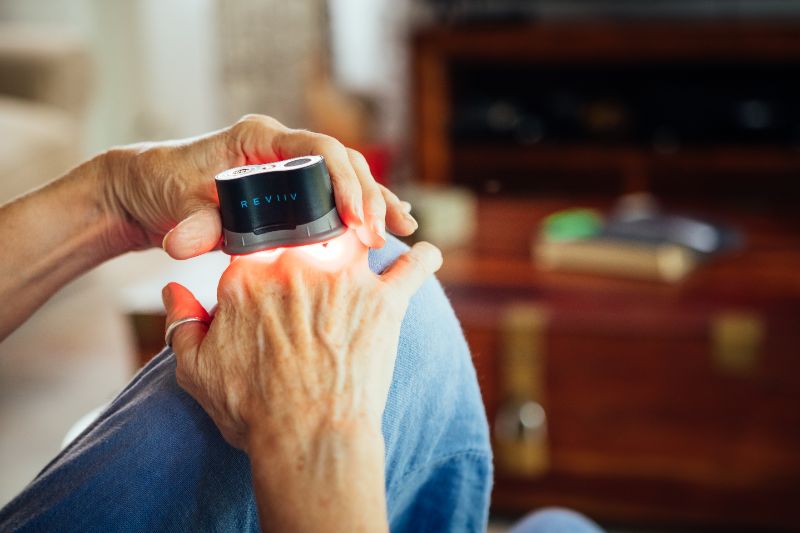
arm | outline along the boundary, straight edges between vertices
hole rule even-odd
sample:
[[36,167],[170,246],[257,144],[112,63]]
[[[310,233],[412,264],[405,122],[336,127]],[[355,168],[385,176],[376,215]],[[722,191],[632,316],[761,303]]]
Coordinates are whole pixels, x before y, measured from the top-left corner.
[[247,448],[250,459],[254,490],[263,531],[324,531],[371,532],[388,531],[388,523],[384,479],[384,444],[380,429],[363,423],[346,428],[325,428],[313,435],[283,435],[276,439],[271,430],[254,430],[250,436]]
[[[179,327],[173,337],[178,383],[191,394],[212,418],[228,442],[246,451],[250,458],[254,486],[262,529],[280,531],[386,531],[387,525],[381,420],[394,370],[400,326],[411,295],[442,264],[440,252],[426,243],[419,243],[380,276],[371,273],[366,262],[366,249],[349,233],[329,244],[342,247],[342,253],[332,262],[323,264],[304,256],[304,249],[289,249],[273,260],[247,256],[235,260],[220,279],[217,311],[209,327],[195,321]],[[163,290],[169,323],[187,316],[209,316],[185,288],[172,283]]]
[[230,167],[311,154],[324,155],[331,174],[337,206],[345,224],[357,229],[360,240],[370,247],[383,246],[385,224],[395,233],[406,236],[416,229],[416,223],[408,214],[409,206],[374,181],[361,155],[326,136],[302,130],[293,130],[268,117],[251,114],[229,128],[200,137],[183,141],[135,145],[110,150],[81,165],[47,186],[0,207],[0,250],[0,301],[9,302],[0,315],[0,341],[8,335],[57,290],[74,278],[106,260],[128,251],[161,245],[174,259],[187,259],[216,248],[220,241],[221,227],[213,178],[219,172]]
[[6,302],[0,314],[0,341],[28,318],[36,309],[61,287],[84,272],[126,250],[124,228],[105,209],[102,181],[106,176],[102,157],[98,157],[76,168],[63,177],[38,190],[0,208],[0,247],[3,251],[0,261],[0,301]]

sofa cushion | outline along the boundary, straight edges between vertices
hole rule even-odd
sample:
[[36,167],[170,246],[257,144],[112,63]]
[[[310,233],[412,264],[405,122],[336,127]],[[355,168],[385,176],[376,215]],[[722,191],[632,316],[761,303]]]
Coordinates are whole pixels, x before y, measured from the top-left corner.
[[32,103],[28,101],[0,96],[0,179],[0,204],[16,196],[50,181],[78,162],[80,155],[80,126],[67,112],[49,105]]

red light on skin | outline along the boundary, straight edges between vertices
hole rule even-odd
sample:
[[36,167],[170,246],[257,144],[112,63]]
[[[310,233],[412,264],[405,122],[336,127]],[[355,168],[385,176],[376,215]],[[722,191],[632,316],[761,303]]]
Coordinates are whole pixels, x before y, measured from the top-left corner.
[[344,255],[347,250],[348,244],[347,239],[343,235],[325,242],[302,246],[295,249],[314,261],[325,263],[336,263]]
[[271,263],[275,261],[283,252],[286,248],[278,248],[270,250],[266,250],[243,255],[230,255],[230,262],[232,263],[237,260],[244,258],[252,259],[260,262]]
[[[278,257],[284,252],[285,248],[276,248],[276,249],[260,251],[247,255],[250,257],[256,259],[270,261],[274,261]],[[243,256],[236,256],[237,258]]]
[[332,271],[340,270],[343,266],[357,261],[360,255],[366,262],[367,249],[358,238],[355,230],[347,230],[344,234],[323,243],[303,246],[293,249],[297,251],[298,255],[304,258],[312,265],[321,270]]
[[315,265],[326,270],[334,270],[349,260],[353,259],[359,248],[363,248],[353,230],[348,230],[343,234],[325,242],[293,247],[283,247],[270,250],[261,251],[245,255],[231,256],[231,262],[244,257],[250,258],[260,262],[271,263],[278,259],[282,254],[288,252],[297,253]]

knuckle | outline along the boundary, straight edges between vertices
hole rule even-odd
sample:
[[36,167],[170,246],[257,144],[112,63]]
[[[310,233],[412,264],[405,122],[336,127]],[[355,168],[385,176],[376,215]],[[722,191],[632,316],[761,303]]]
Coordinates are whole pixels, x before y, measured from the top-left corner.
[[229,128],[227,137],[230,142],[238,142],[249,137],[254,129],[253,121],[249,118],[253,115],[247,115],[243,117]]
[[240,118],[237,122],[237,124],[245,124],[254,121],[258,120],[261,115],[252,113],[248,113],[240,117]]
[[246,114],[241,117],[232,127],[233,130],[239,132],[248,130],[254,127],[254,126],[259,120],[259,115],[253,114]]
[[412,251],[401,256],[398,260],[402,265],[414,270],[424,270],[424,263],[417,253],[415,253]]
[[250,113],[242,116],[237,123],[238,124],[253,125],[251,124],[264,125],[273,125],[280,124],[276,119],[270,116],[261,114]]
[[381,184],[378,184],[378,187],[385,200],[388,202],[399,203],[400,201],[399,197],[395,194],[389,189]]
[[241,272],[234,272],[226,277],[218,284],[217,293],[219,303],[237,302],[241,300],[246,287],[246,284],[243,278],[246,276]]
[[316,133],[312,133],[314,136],[314,145],[323,155],[328,154],[340,157],[347,154],[346,149],[343,144],[336,139],[328,135]]
[[266,115],[258,114],[245,114],[232,127],[233,133],[238,134],[248,133],[256,130],[276,130],[284,128],[283,124],[274,118]]
[[363,154],[357,150],[351,148],[347,148],[347,152],[350,159],[353,164],[362,165],[368,168],[368,164],[367,160]]
[[425,256],[430,258],[431,262],[442,262],[442,254],[440,249],[432,244],[428,242],[423,241],[416,244],[415,247],[417,249],[417,253],[420,257]]

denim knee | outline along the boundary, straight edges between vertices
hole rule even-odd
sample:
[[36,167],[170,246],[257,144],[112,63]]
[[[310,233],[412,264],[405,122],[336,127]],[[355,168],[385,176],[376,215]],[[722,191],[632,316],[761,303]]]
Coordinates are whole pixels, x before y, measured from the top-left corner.
[[596,524],[579,513],[570,510],[558,508],[547,508],[531,513],[513,526],[509,533],[602,533],[602,529]]

